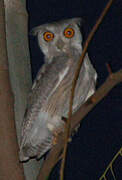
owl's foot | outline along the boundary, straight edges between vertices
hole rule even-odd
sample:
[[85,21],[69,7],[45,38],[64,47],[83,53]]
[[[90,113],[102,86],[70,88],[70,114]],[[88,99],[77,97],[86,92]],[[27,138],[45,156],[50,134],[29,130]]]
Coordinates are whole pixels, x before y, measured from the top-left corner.
[[[55,133],[54,137],[53,135],[52,145],[56,145],[58,141],[57,142],[58,136],[60,133]],[[72,140],[71,136],[70,138],[69,136],[68,142],[71,142]]]
[[63,132],[64,131],[60,128],[57,128],[53,133],[53,137],[52,144],[55,145],[57,144],[57,141],[59,134]]
[[54,135],[52,142],[52,145],[56,145],[57,143],[57,139]]
[[[63,132],[61,129],[57,129],[54,133],[53,131],[53,136],[52,145],[56,145],[58,143],[57,139],[58,139],[59,134]],[[68,138],[68,142],[69,144],[72,140],[72,137],[70,137]],[[77,131],[76,128],[74,131]],[[75,133],[75,132],[74,133],[74,134],[70,136],[73,136]],[[78,126],[77,129],[79,128]]]

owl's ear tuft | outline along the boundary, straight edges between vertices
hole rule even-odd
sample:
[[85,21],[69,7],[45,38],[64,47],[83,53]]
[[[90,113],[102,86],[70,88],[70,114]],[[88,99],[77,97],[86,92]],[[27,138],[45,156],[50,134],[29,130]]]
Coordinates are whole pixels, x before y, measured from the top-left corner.
[[75,18],[74,19],[75,23],[80,27],[81,27],[83,21],[81,17],[77,17]]
[[29,35],[34,36],[36,36],[38,33],[39,32],[41,31],[41,27],[39,26],[38,26],[34,28],[30,31]]

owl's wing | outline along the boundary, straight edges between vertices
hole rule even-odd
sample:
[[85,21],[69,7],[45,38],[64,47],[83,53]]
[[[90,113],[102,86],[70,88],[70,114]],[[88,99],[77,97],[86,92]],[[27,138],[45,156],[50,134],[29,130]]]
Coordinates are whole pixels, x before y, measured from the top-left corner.
[[[55,60],[52,64],[50,64],[44,65],[39,72],[32,88],[32,90],[29,96],[28,103],[25,114],[22,127],[21,139],[20,150],[20,159],[21,161],[29,159],[29,157],[36,156],[40,157],[41,156],[48,150],[49,150],[52,144],[53,131],[49,129],[53,127],[53,129],[56,127],[60,126],[61,124],[56,117],[56,121],[54,121],[55,117],[53,120],[48,113],[43,110],[43,108],[52,94],[54,94],[60,83],[64,78],[68,72],[69,68],[65,65],[66,59],[61,60],[63,59],[61,57]],[[53,126],[51,123],[50,128],[49,126],[49,120],[52,122],[53,121]],[[62,62],[62,67],[61,65]]]
[[[47,126],[46,121],[45,117],[48,118],[45,112],[39,115],[40,112],[43,112],[43,108],[45,104],[53,93],[55,92],[58,87],[60,83],[66,75],[67,74],[69,69],[65,62],[66,62],[66,59],[64,57],[63,60],[62,60],[61,56],[58,60],[60,61],[55,61],[51,64],[44,65],[39,72],[35,81],[28,99],[28,102],[24,118],[22,128],[21,148],[24,144],[29,142],[31,134],[32,134],[40,127],[41,133]],[[38,118],[38,116],[46,116],[39,118],[41,117]],[[39,135],[42,136],[45,132]],[[61,65],[62,62],[62,67]]]
[[89,58],[88,53],[87,53],[84,59],[84,60],[79,76],[78,81],[76,86],[76,90],[74,100],[74,105],[73,112],[76,112],[82,104],[86,102],[89,97],[94,94],[96,85],[97,75],[96,71],[91,63]]
[[[97,74],[96,71],[90,61],[88,54],[86,54],[85,58],[82,65],[79,75],[78,80],[76,85],[74,98],[73,103],[73,113],[77,111],[84,102],[85,104],[85,102],[95,91],[96,82],[97,78]],[[68,103],[65,103],[63,111],[63,116],[67,118],[68,117],[69,107]],[[69,97],[70,99],[70,96]]]
[[29,121],[27,117],[28,117],[30,111],[32,106],[33,106],[35,101],[36,101],[36,98],[38,98],[37,93],[38,95],[37,91],[36,93],[37,89],[39,90],[39,88],[36,87],[40,86],[39,85],[39,79],[40,81],[42,77],[43,79],[43,74],[44,76],[46,68],[46,64],[43,64],[38,73],[37,74],[37,75],[34,81],[30,92],[27,99],[27,105],[25,111],[23,120],[22,125],[22,136],[24,136],[24,131],[25,133],[27,126],[28,128],[31,126],[27,125],[29,126],[26,125],[30,123],[27,122]]
[[88,93],[85,99],[85,101],[91,96],[94,94],[96,88],[97,74],[96,70],[95,69],[91,63],[90,58],[89,60],[88,52],[85,57],[85,62],[84,62],[86,70],[88,71],[88,75],[86,76],[89,76],[89,86]]
[[42,104],[51,94],[58,85],[59,83],[64,77],[62,77],[67,74],[64,73],[63,75],[63,72],[65,72],[65,68],[67,67],[66,60],[67,62],[67,56],[63,56],[61,57],[57,57],[53,58],[52,63],[50,64],[44,64],[40,69],[33,84],[32,89],[28,97],[28,101],[27,108],[29,108],[34,104],[35,104],[38,98],[39,97],[40,100]]
[[46,69],[46,64],[43,64],[39,71],[38,72],[34,81],[33,85],[32,86],[32,90],[35,88],[38,82],[41,78],[44,73],[45,73]]

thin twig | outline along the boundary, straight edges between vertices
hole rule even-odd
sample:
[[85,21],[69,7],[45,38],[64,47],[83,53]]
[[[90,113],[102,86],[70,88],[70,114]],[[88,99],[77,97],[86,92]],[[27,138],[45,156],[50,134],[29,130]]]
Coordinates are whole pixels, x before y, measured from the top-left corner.
[[120,154],[121,156],[122,146],[120,149],[115,155],[111,161],[108,165],[101,177],[98,179],[101,180],[103,179],[103,176],[104,178],[107,173],[109,169],[110,169],[115,180],[116,180],[114,173],[112,169],[112,166],[115,161]]
[[[113,73],[112,78],[109,76],[100,88],[98,88],[94,95],[87,100],[79,109],[79,110],[72,115],[71,120],[71,129],[70,134],[74,131],[75,127],[77,127],[80,122],[81,124],[81,122],[86,115],[108,94],[112,88],[116,86],[118,83],[122,82],[122,68],[121,70],[115,73]],[[64,145],[64,135],[63,133],[59,135],[57,139],[57,144],[52,148],[47,156],[47,157],[44,162],[39,173],[37,180],[45,180],[47,176],[48,177],[60,155],[63,147]],[[122,149],[120,152],[122,156]],[[94,99],[94,101],[91,100]]]
[[110,169],[114,180],[116,180],[116,179],[112,165],[111,163]]
[[104,180],[107,180],[106,176],[104,176]]
[[85,43],[84,48],[82,52],[82,54],[78,63],[78,66],[77,66],[73,81],[72,86],[70,100],[69,109],[68,118],[65,130],[65,140],[63,152],[63,156],[61,165],[60,174],[60,180],[63,180],[64,178],[64,170],[66,158],[68,144],[68,140],[70,135],[70,126],[71,122],[72,110],[74,95],[76,85],[77,81],[80,71],[83,61],[84,58],[90,42],[92,39],[95,33],[102,21],[112,4],[114,0],[109,0],[109,1],[103,11],[96,23],[89,35]]

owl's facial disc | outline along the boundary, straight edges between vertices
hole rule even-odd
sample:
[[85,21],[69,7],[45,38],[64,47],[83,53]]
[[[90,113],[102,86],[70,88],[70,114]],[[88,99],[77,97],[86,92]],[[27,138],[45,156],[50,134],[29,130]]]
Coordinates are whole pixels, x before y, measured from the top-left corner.
[[[71,43],[71,39],[74,37],[75,33],[75,32],[73,28],[65,28],[63,32],[62,34],[61,32],[61,38],[60,36],[56,43],[56,46],[57,50],[61,52],[65,52],[66,54],[67,50],[69,50]],[[62,36],[63,34],[63,38]]]
[[50,61],[54,58],[53,57],[59,56],[65,54],[69,54],[69,52],[74,52],[75,50],[79,52],[81,52],[81,47],[82,38],[80,30],[77,24],[73,22],[69,22],[63,21],[65,22],[59,22],[47,24],[41,26],[41,30],[38,33],[38,43],[40,48],[44,54],[45,56],[46,61],[52,62]]

